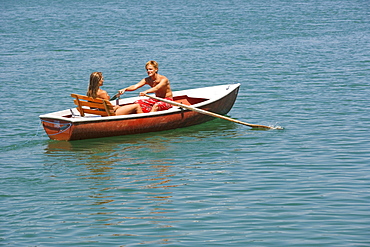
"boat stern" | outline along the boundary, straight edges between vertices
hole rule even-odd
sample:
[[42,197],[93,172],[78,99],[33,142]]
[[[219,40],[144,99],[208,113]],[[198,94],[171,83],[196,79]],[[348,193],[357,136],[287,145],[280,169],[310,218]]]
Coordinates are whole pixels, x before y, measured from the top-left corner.
[[56,117],[51,114],[47,114],[45,115],[40,115],[39,117],[41,121],[43,127],[46,133],[50,139],[55,140],[65,140],[67,141],[71,139],[71,136],[73,132],[74,124],[72,121],[69,121],[69,118],[65,116],[61,117],[62,116]]

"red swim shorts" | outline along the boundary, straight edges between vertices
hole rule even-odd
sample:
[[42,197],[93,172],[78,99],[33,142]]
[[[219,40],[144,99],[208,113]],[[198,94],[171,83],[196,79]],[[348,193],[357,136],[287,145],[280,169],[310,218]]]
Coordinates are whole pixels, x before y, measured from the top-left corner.
[[[161,111],[166,110],[172,108],[172,105],[155,99],[141,99],[143,100],[138,100],[134,102],[138,104],[139,104],[141,108],[144,113],[147,113],[151,111],[154,104],[156,104],[158,107],[158,111]],[[166,98],[164,99],[173,101],[173,98]]]

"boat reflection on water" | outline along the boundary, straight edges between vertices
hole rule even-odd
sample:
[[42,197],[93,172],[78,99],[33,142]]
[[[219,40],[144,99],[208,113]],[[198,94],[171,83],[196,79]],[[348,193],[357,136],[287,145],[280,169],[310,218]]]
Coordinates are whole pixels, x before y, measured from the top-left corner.
[[[198,197],[186,189],[188,181],[184,176],[190,169],[194,169],[194,161],[187,160],[189,150],[199,147],[199,143],[213,143],[212,139],[219,140],[233,138],[238,133],[237,128],[244,128],[236,124],[218,119],[214,120],[200,125],[168,131],[127,136],[91,139],[71,142],[48,140],[45,150],[44,164],[53,179],[57,180],[59,184],[58,203],[64,206],[70,213],[66,227],[72,227],[76,225],[89,224],[111,236],[121,236],[145,239],[144,235],[139,235],[135,229],[141,228],[141,232],[151,232],[158,241],[165,243],[170,240],[178,224],[179,208],[187,207],[187,201]],[[189,203],[189,207],[195,206]]]
[[[59,172],[74,173],[69,175],[71,181],[65,183],[77,183],[79,192],[84,191],[85,196],[81,197],[75,202],[79,205],[84,204],[88,209],[84,215],[88,218],[93,218],[105,225],[116,225],[128,221],[143,219],[154,221],[159,224],[164,214],[172,212],[166,204],[171,203],[172,192],[167,189],[182,186],[181,180],[171,178],[177,176],[173,160],[169,157],[164,157],[165,153],[169,151],[169,144],[162,136],[151,134],[140,135],[119,137],[84,140],[74,142],[60,141],[49,141],[45,151],[48,159],[44,161],[45,165],[58,172],[55,176],[65,177]],[[55,164],[55,157],[62,160]],[[169,221],[165,225],[169,228]]]

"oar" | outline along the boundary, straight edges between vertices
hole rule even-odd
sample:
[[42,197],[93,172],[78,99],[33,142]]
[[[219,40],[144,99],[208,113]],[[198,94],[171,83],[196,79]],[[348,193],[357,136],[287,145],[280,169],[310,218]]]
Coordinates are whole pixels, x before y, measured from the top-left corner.
[[118,94],[115,95],[109,100],[112,101],[120,97],[120,95]]
[[237,120],[224,116],[211,112],[201,109],[182,104],[174,101],[168,100],[146,94],[144,95],[150,98],[165,102],[166,103],[196,112],[214,117],[219,118],[230,121],[236,123],[245,125],[251,127],[255,129],[283,129],[280,127],[273,127],[261,125],[253,124],[248,123]]

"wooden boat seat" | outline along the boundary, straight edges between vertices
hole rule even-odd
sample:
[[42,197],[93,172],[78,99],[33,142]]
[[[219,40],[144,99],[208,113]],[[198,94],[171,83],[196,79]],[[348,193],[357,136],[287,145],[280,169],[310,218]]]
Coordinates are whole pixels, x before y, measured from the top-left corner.
[[75,98],[74,102],[77,106],[77,108],[83,118],[87,113],[103,116],[114,116],[115,114],[112,104],[107,100],[102,99],[98,98],[94,98],[82,95],[75,94],[71,94],[71,97]]

